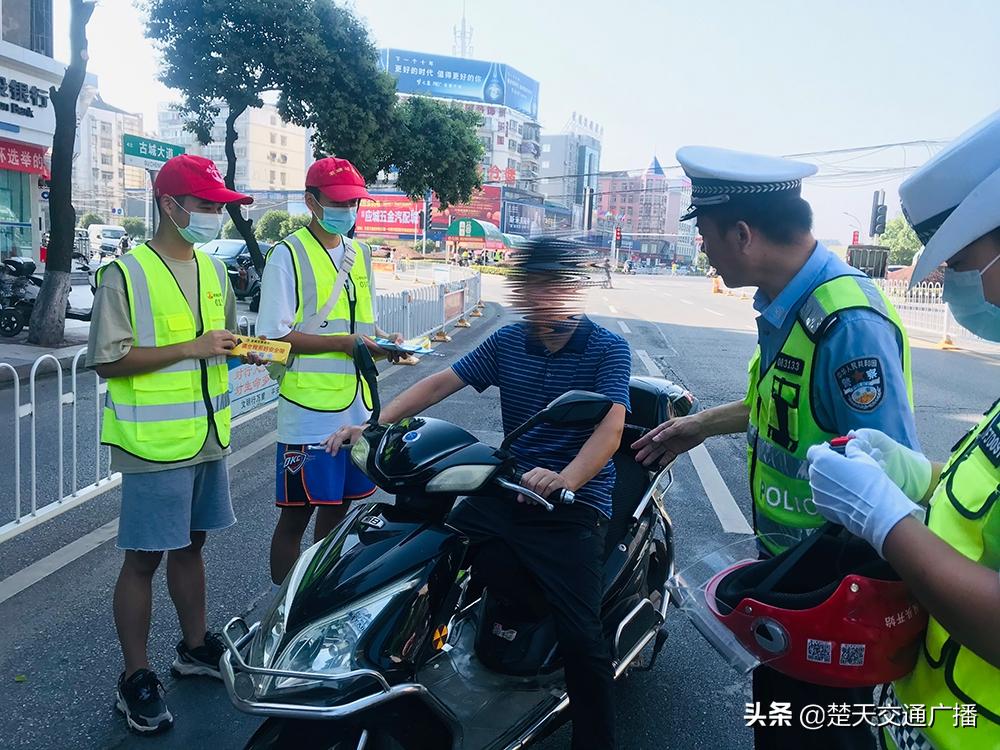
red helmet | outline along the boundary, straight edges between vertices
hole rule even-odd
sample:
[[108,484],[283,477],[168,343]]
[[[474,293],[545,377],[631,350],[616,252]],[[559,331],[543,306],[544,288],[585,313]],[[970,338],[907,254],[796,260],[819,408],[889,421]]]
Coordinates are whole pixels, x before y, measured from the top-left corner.
[[804,682],[833,687],[864,687],[890,682],[913,670],[928,616],[893,570],[868,544],[843,532],[839,538],[830,532],[841,528],[829,525],[776,557],[761,561],[742,561],[713,576],[705,589],[705,599],[716,617],[736,636],[743,646],[769,667]]

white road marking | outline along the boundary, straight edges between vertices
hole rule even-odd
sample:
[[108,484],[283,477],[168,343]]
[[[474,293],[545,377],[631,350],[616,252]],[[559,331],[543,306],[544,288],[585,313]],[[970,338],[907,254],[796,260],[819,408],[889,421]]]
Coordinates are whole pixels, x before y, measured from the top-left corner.
[[[709,500],[724,530],[729,533],[753,534],[753,532],[727,486],[711,456],[704,445],[699,445],[688,453]],[[645,350],[636,350],[636,354],[645,367],[649,375],[662,378],[663,372]]]
[[689,451],[689,455],[701,482],[724,531],[728,533],[752,534],[753,531],[736,502],[706,447],[702,444]]
[[618,324],[621,330],[625,334],[630,334],[631,331],[628,325],[624,322],[619,320]]
[[[119,517],[115,517],[111,521],[83,536],[19,571],[0,581],[0,604],[116,537],[118,529]],[[276,432],[260,438],[231,454],[228,458],[228,465],[231,470],[276,443]],[[273,402],[265,407],[248,413],[233,421],[233,427],[251,418],[267,412],[276,407],[277,402]],[[395,372],[405,368],[402,366],[393,366],[380,375],[379,380],[383,380]]]
[[613,305],[609,305],[609,311],[613,314],[617,314],[618,312],[617,308]]
[[703,307],[705,311],[720,317],[725,317],[724,314],[706,307]]
[[663,377],[663,372],[644,349],[637,349],[636,354],[645,367],[648,373],[649,374],[655,377]]
[[690,305],[694,305],[694,302],[683,298],[679,298],[679,301],[685,304]]

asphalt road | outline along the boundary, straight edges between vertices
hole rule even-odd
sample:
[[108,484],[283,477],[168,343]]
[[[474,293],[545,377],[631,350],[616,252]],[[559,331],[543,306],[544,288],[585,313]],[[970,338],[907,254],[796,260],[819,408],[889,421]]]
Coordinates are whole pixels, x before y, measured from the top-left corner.
[[[173,731],[159,738],[134,738],[111,707],[120,658],[110,612],[111,592],[121,558],[112,541],[120,493],[115,489],[0,545],[0,596],[30,575],[40,579],[0,604],[0,745],[5,748],[240,748],[258,722],[232,709],[220,684],[200,678],[180,682],[169,678],[168,669],[178,632],[162,573],[156,584],[150,654],[165,681],[176,725]],[[754,344],[754,316],[749,299],[711,294],[704,278],[615,277],[616,289],[590,291],[587,310],[600,323],[625,336],[633,349],[633,373],[661,372],[689,388],[707,406],[743,397],[745,368]],[[632,673],[617,689],[620,747],[632,749],[751,748],[750,733],[743,726],[743,704],[749,697],[749,684],[724,664],[675,610],[671,611],[671,635],[654,671]],[[276,514],[273,499],[273,409],[236,428],[232,494],[239,524],[212,537],[207,547],[210,622],[217,628],[235,614],[253,615],[268,592],[267,549]],[[926,453],[942,459],[952,444],[994,400],[1000,358],[965,352],[943,352],[915,341],[914,352],[918,431]],[[674,522],[680,567],[742,536],[724,532],[718,514],[689,458],[679,460],[667,507]],[[439,347],[442,358],[428,358],[416,368],[393,368],[379,390],[390,399],[415,378],[449,365],[512,315],[504,307],[504,285],[498,278],[487,278],[484,295],[495,302],[470,330],[457,332],[452,343]],[[431,413],[486,434],[501,430],[496,393],[478,395],[467,388]],[[738,436],[711,439],[707,450],[742,514],[749,519],[743,440]],[[38,485],[55,483],[53,417],[40,416],[51,430],[39,442]],[[0,467],[0,498],[6,509],[12,498],[9,457]],[[0,428],[9,434],[9,389],[0,394]],[[549,750],[568,746],[568,735],[564,729],[540,745]],[[80,434],[80,466],[93,451],[93,437]]]

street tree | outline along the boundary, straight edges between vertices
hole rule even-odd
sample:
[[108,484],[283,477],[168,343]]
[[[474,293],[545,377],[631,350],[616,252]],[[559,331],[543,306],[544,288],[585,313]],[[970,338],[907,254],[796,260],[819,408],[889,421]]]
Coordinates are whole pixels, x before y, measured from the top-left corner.
[[231,219],[228,219],[225,223],[222,230],[222,237],[226,239],[237,239],[241,238],[239,231],[235,226]]
[[79,219],[79,226],[85,229],[94,224],[105,224],[106,222],[105,218],[94,212],[87,212]]
[[255,230],[256,237],[261,240],[276,242],[286,235],[281,234],[281,227],[283,223],[288,220],[289,216],[287,211],[274,209],[267,211],[256,221]]
[[50,206],[51,228],[47,252],[44,280],[33,308],[29,326],[28,341],[33,344],[51,347],[59,345],[64,337],[66,307],[71,288],[71,266],[75,235],[76,213],[72,201],[72,182],[73,150],[76,132],[76,112],[78,99],[85,79],[88,59],[88,45],[86,29],[96,4],[82,0],[70,0],[70,60],[59,87],[50,87],[50,95],[56,120],[51,159]]
[[122,220],[121,227],[133,238],[144,238],[146,233],[146,227],[145,222],[143,219],[136,217],[126,217]]
[[[225,104],[225,185],[235,190],[237,119],[249,109],[263,106],[263,94],[278,92],[279,104],[286,98],[300,99],[315,81],[324,78],[323,68],[335,59],[324,40],[329,30],[320,28],[314,9],[317,0],[204,0],[146,0],[147,35],[162,53],[161,82],[182,92],[183,101],[178,108],[187,121],[186,126],[204,144],[211,143],[213,127]],[[255,266],[262,270],[264,260],[253,232],[252,222],[243,216],[238,205],[227,206],[232,222],[246,242]],[[337,56],[351,57],[350,45],[337,49]]]
[[277,239],[281,239],[291,234],[301,228],[307,226],[310,222],[312,217],[306,213],[299,215],[291,215],[282,222],[280,226]]
[[914,255],[923,247],[918,237],[903,216],[898,216],[888,222],[884,232],[880,238],[880,243],[890,249],[888,263],[896,265],[911,265]]
[[423,97],[410,97],[397,106],[396,126],[391,134],[391,162],[398,170],[397,187],[416,201],[431,190],[438,196],[442,210],[450,205],[467,202],[481,183],[478,167],[483,153],[483,146],[477,135],[477,129],[481,123],[481,117],[475,112],[448,105]]

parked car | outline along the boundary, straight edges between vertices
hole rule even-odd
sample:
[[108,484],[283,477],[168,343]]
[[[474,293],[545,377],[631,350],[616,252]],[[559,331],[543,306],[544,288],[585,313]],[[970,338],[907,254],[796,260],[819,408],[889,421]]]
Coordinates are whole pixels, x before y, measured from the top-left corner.
[[[239,300],[250,299],[250,310],[256,312],[259,305],[260,277],[255,268],[245,241],[241,239],[217,239],[199,246],[199,250],[217,258],[225,264],[236,296]],[[262,254],[266,255],[271,246],[266,243],[259,243]]]

